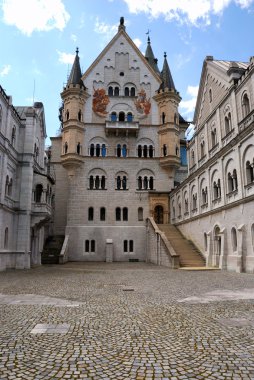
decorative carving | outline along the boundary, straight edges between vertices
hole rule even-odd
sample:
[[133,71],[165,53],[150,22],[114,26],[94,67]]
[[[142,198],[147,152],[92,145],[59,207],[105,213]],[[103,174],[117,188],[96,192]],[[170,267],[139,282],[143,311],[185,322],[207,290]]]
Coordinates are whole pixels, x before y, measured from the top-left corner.
[[94,87],[93,101],[92,110],[98,115],[103,117],[107,115],[108,113],[106,110],[106,108],[109,102],[110,102],[109,97],[106,93],[105,89],[101,88],[95,89]]
[[142,90],[138,93],[138,97],[137,99],[134,103],[138,112],[138,113],[147,115],[150,113],[151,105],[150,99],[151,98],[147,99],[145,90],[144,89],[140,89]]

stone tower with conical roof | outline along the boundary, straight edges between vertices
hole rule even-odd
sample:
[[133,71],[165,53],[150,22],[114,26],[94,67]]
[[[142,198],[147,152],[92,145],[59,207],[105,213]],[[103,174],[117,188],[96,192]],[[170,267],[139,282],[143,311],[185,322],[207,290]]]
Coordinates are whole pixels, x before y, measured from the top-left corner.
[[84,117],[83,115],[84,105],[88,96],[84,85],[81,78],[82,77],[78,53],[78,49],[77,47],[76,54],[70,75],[66,86],[61,94],[61,97],[63,102],[63,106],[61,110],[62,132],[62,151],[61,158],[62,164],[67,170],[69,175],[73,175],[75,169],[83,163],[83,156],[84,134]]
[[154,98],[158,105],[160,121],[159,122],[160,126],[158,132],[159,136],[160,154],[160,166],[168,172],[170,182],[173,188],[174,179],[176,170],[180,165],[180,137],[179,118],[178,107],[181,100],[179,93],[176,89],[173,80],[167,60],[167,56],[164,52],[164,59],[163,68],[161,72],[161,76],[162,82]]

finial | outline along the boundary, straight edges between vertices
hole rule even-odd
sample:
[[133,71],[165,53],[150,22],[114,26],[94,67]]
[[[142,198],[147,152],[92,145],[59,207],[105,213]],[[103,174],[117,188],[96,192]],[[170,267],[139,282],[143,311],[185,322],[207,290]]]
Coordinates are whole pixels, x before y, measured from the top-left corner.
[[76,51],[77,56],[79,52],[79,48],[77,46]]
[[150,37],[148,35],[147,43],[150,44]]
[[124,25],[124,17],[120,17],[120,25]]
[[168,57],[167,56],[167,53],[165,51],[164,53],[164,58]]

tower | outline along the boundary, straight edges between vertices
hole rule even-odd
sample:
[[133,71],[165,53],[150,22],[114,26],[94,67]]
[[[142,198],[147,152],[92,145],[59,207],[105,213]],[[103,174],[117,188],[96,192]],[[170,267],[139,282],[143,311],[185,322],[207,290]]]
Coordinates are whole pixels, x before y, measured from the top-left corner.
[[158,105],[160,120],[160,124],[158,133],[159,135],[160,157],[160,166],[168,172],[170,184],[170,188],[174,188],[174,178],[176,169],[180,166],[180,137],[179,120],[178,107],[181,100],[179,93],[176,89],[173,80],[167,60],[167,56],[164,52],[164,59],[163,68],[161,74],[162,82],[154,98]]
[[69,176],[73,175],[76,168],[80,166],[83,162],[83,150],[85,134],[84,121],[84,106],[88,96],[86,89],[81,78],[81,72],[78,53],[78,47],[77,49],[75,58],[69,78],[66,86],[61,94],[63,105],[60,117],[62,124],[62,148],[61,161],[63,166],[67,171]]

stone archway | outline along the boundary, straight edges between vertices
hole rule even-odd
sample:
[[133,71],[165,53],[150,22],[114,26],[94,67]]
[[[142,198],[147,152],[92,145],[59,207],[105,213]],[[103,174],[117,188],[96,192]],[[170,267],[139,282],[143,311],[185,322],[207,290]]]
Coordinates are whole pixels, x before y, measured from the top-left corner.
[[164,211],[163,206],[159,205],[157,205],[156,207],[155,205],[154,212],[154,219],[156,224],[163,224],[164,220]]

